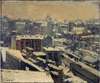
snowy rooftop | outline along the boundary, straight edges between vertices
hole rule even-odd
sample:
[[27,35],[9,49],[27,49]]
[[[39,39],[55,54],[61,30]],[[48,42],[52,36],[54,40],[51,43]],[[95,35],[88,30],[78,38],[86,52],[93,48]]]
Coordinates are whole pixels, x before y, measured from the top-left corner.
[[39,56],[44,56],[47,55],[43,52],[33,52],[34,55]]
[[8,83],[8,82],[13,83],[54,83],[52,78],[50,74],[46,72],[30,71],[18,70],[8,70],[4,69],[3,71],[2,69],[2,75],[1,73],[2,77],[1,83],[3,80],[3,82],[7,82]]
[[56,47],[44,47],[44,50],[47,51],[60,51],[62,50]]
[[39,35],[18,35],[16,36],[16,40],[25,39],[43,39],[45,37],[42,35],[37,34]]

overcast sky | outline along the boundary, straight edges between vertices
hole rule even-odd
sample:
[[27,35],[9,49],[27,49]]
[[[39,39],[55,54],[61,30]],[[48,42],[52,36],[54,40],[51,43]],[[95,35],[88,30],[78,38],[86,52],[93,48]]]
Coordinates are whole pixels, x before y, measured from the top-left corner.
[[49,15],[58,20],[62,20],[61,21],[65,19],[70,20],[74,20],[78,19],[85,20],[97,18],[99,17],[99,14],[97,6],[91,2],[70,2],[66,1],[66,2],[61,1],[57,2],[44,2],[28,1],[25,2],[21,1],[5,1],[7,2],[3,2],[2,7],[2,14],[3,16],[7,16],[14,19],[20,18],[31,19],[31,20],[42,19],[46,17],[48,15]]

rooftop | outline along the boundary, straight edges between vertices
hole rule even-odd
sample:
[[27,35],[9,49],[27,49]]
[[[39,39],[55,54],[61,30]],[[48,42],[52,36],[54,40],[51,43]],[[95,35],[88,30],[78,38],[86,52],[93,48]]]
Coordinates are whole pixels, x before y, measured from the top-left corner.
[[64,38],[55,38],[54,41],[62,42],[66,42],[66,39]]
[[42,35],[36,34],[38,35],[18,35],[16,36],[16,40],[27,39],[43,39],[45,37]]
[[86,56],[82,59],[90,63],[94,63],[98,61],[99,58],[94,57],[90,56]]
[[52,78],[49,73],[45,72],[41,72],[35,71],[36,72],[32,71],[28,71],[18,70],[9,70],[3,69],[2,72],[2,80],[3,82],[7,82],[8,83],[8,82],[13,83],[54,83]]
[[0,48],[1,50],[5,50],[8,56],[11,56],[17,60],[19,60],[29,65],[34,68],[35,68],[39,71],[44,71],[44,69],[39,66],[38,66],[30,61],[26,59],[22,56],[22,53],[18,50],[11,49],[7,48]]
[[43,52],[33,52],[34,55],[39,56],[44,56],[47,55]]
[[[90,55],[94,57],[98,56],[99,55],[95,52],[90,50],[82,49],[78,49],[84,53],[86,53],[88,55]],[[86,56],[87,55],[85,55],[85,56]]]
[[100,36],[98,35],[89,35],[85,36],[80,36],[83,38],[100,38]]
[[62,51],[58,48],[56,47],[44,47],[44,50],[47,51]]

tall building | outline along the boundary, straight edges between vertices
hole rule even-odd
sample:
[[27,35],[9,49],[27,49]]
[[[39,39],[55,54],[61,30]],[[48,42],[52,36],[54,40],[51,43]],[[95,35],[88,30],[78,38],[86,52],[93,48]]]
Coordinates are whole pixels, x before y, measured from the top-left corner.
[[29,47],[33,49],[33,51],[41,51],[42,49],[42,41],[44,37],[41,35],[17,35],[16,37],[12,37],[11,47],[17,49],[21,50],[27,48],[25,47]]
[[41,22],[33,22],[32,29],[31,33],[35,35],[36,34],[41,34]]
[[62,55],[61,57],[62,53],[62,52],[59,48],[55,47],[45,47],[43,48],[44,50],[47,54],[48,62],[50,61],[51,62],[56,62],[53,64],[57,66],[61,65],[61,61],[62,57],[61,59]]
[[4,37],[6,34],[9,27],[9,18],[5,16],[0,16],[0,40],[3,40],[4,42],[5,37]]
[[18,33],[23,33],[25,28],[26,22],[22,20],[16,20],[15,22],[15,26]]

